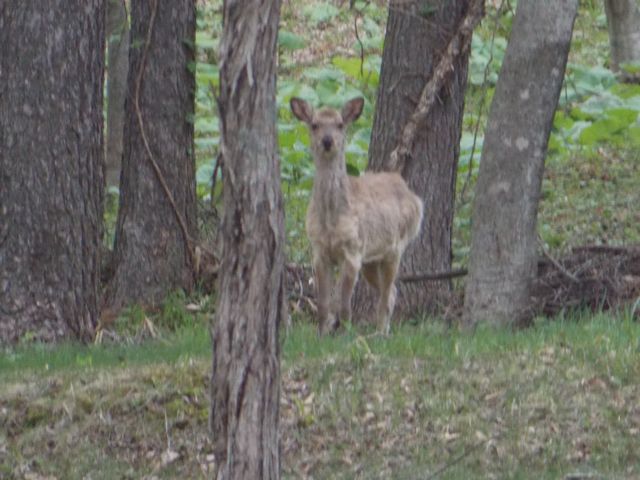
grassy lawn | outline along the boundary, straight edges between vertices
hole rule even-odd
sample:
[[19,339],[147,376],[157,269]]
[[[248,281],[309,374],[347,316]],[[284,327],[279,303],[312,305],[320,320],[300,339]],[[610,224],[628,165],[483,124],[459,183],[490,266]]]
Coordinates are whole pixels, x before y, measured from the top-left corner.
[[[438,478],[562,478],[570,474],[597,474],[605,478],[637,478],[640,474],[640,325],[627,314],[601,315],[542,321],[531,329],[516,332],[487,330],[460,332],[433,321],[399,327],[386,339],[353,326],[335,337],[319,339],[309,322],[298,322],[283,336],[282,363],[281,437],[283,478],[428,478],[436,473]],[[0,362],[0,478],[210,478],[214,460],[207,431],[210,342],[206,327],[194,325],[170,336],[138,346],[112,345],[47,347],[29,346],[3,352]]]

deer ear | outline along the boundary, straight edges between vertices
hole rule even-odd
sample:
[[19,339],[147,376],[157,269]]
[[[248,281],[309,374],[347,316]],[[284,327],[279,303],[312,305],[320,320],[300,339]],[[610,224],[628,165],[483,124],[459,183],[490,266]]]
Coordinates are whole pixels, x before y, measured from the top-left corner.
[[356,120],[361,115],[363,108],[364,104],[364,100],[362,97],[358,97],[351,100],[346,103],[343,108],[341,113],[344,123],[348,124]]
[[290,100],[291,110],[295,117],[304,122],[310,124],[312,120],[313,114],[313,108],[309,104],[309,103],[302,99],[295,97]]

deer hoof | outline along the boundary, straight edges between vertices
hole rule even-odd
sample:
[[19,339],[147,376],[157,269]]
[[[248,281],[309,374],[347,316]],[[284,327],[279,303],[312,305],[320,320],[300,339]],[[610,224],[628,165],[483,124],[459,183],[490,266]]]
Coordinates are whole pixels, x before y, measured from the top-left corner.
[[320,326],[320,335],[332,334],[336,332],[339,326],[340,322],[338,318],[334,314],[330,314],[326,320]]

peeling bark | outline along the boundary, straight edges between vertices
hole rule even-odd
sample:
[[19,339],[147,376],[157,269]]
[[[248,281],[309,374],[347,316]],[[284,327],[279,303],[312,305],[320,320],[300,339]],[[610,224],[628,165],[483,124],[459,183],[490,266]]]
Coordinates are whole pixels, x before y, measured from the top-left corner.
[[222,250],[216,313],[213,328],[213,362],[210,422],[214,439],[218,479],[278,479],[280,474],[278,427],[279,401],[279,327],[285,315],[284,290],[284,221],[276,127],[276,49],[280,2],[276,0],[225,0],[224,5],[224,27],[221,45],[221,71],[219,105],[221,124],[221,163],[223,167],[223,191],[224,215],[221,228]]
[[530,313],[530,291],[537,269],[536,238],[537,211],[548,140],[563,80],[575,17],[578,5],[577,0],[557,0],[550,2],[535,0],[519,0],[512,31],[497,85],[487,125],[472,215],[473,228],[469,272],[465,295],[465,323],[470,326],[480,322],[502,325],[526,321]]

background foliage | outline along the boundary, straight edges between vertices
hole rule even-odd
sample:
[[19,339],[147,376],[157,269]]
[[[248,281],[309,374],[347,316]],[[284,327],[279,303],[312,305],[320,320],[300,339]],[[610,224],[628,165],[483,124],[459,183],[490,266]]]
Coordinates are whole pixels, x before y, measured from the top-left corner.
[[[624,244],[640,242],[640,214],[633,206],[640,203],[638,190],[640,146],[640,86],[620,84],[608,68],[608,44],[606,22],[601,2],[582,1],[569,63],[551,138],[539,218],[539,230],[547,247],[558,251],[584,243]],[[279,38],[278,129],[283,185],[286,200],[288,259],[298,262],[308,262],[309,251],[304,235],[304,213],[312,185],[313,167],[306,128],[291,116],[288,104],[291,97],[299,96],[316,105],[339,106],[356,95],[366,98],[365,112],[352,129],[346,151],[349,173],[357,174],[366,168],[368,147],[380,70],[387,6],[383,3],[356,1],[353,9],[339,8],[329,2],[301,2],[301,8],[284,8]],[[484,126],[511,28],[514,6],[504,1],[501,9],[491,8],[473,40],[457,185],[458,194],[454,241],[455,264],[464,265],[468,256],[472,194],[482,147]],[[217,41],[221,26],[219,2],[201,3],[198,19],[197,105],[196,116],[197,180],[199,197],[204,203],[211,200],[211,179],[215,166],[219,136],[214,94],[219,79],[216,59]]]

